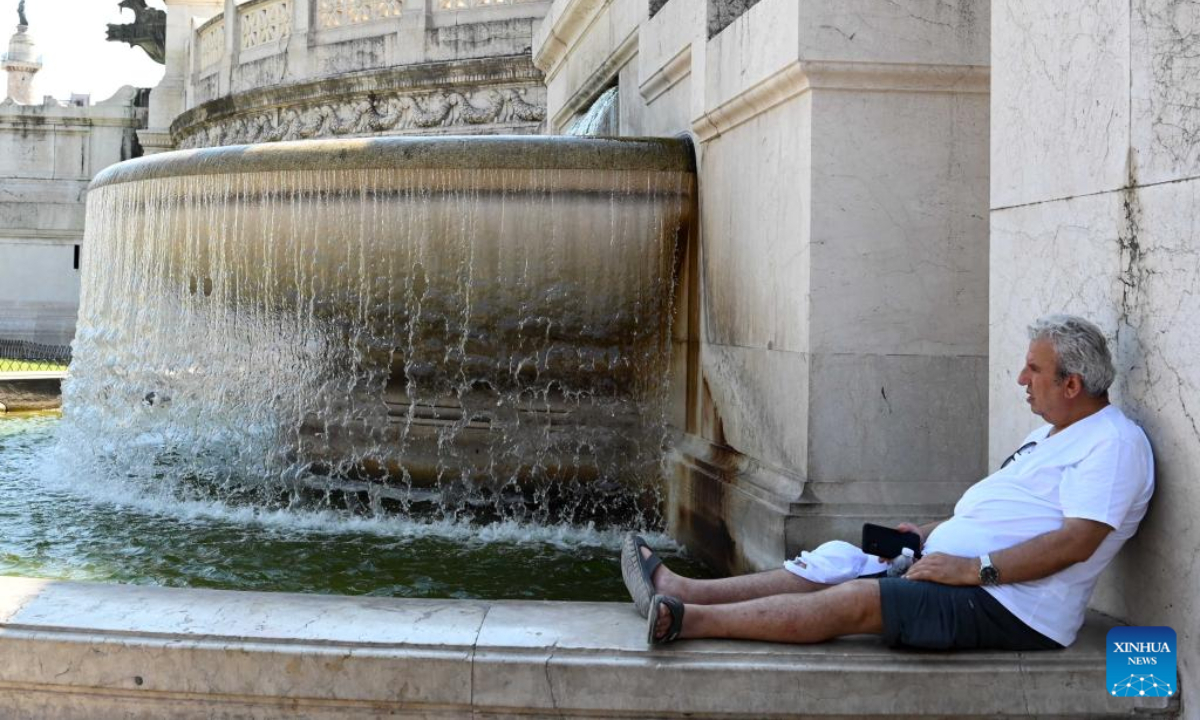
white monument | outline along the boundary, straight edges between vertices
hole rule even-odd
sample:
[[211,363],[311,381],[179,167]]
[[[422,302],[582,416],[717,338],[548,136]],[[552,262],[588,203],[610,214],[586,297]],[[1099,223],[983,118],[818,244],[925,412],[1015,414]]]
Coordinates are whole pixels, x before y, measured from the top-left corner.
[[35,51],[35,44],[28,32],[28,22],[24,12],[24,0],[18,4],[18,22],[17,31],[10,39],[7,52],[4,57],[3,67],[7,74],[7,97],[21,104],[33,104],[33,83],[35,75],[43,66]]
[[0,199],[0,339],[23,340],[64,346],[73,338],[78,303],[86,188],[92,177],[104,167],[138,154],[134,129],[144,124],[145,109],[139,106],[140,92],[127,86],[94,107],[77,98],[69,103],[48,98],[33,104],[33,78],[43,65],[35,53],[23,2],[18,6],[19,22],[2,63],[7,73],[8,96],[0,104],[0,181],[5,191]]

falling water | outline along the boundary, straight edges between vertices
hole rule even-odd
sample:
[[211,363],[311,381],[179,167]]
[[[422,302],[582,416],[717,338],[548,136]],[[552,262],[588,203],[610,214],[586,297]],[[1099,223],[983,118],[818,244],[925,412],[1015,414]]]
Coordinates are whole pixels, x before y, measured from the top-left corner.
[[618,134],[619,127],[619,89],[616,85],[604,91],[571,125],[566,131],[566,134],[576,136],[608,136]]
[[687,146],[677,141],[568,140],[549,138],[427,138],[292,143],[171,153],[116,166],[100,176],[89,190],[80,312],[59,447],[72,462],[137,491],[278,508],[317,503],[369,513],[424,513],[440,519],[656,525],[676,262],[695,198]]

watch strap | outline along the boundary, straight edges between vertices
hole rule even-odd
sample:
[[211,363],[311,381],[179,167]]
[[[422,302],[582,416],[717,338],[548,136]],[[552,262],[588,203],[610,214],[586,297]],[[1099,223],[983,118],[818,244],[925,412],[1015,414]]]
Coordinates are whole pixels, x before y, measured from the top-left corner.
[[998,571],[992,563],[989,554],[985,553],[979,557],[980,563],[979,578],[982,585],[995,585],[999,584],[999,575]]

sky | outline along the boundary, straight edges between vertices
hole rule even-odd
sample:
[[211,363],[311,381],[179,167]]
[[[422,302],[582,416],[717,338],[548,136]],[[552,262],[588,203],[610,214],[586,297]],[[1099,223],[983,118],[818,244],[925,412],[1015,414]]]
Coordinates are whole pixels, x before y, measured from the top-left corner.
[[[29,21],[28,33],[35,42],[35,52],[42,56],[43,67],[35,77],[34,97],[50,95],[65,101],[73,93],[89,93],[93,103],[109,98],[123,85],[154,88],[162,77],[164,67],[154,62],[140,49],[125,44],[105,41],[107,23],[127,23],[135,20],[132,11],[122,11],[117,0],[26,0],[26,15]],[[9,39],[16,31],[18,0],[0,0],[0,40],[6,53]],[[147,0],[149,6],[164,10],[163,0]]]

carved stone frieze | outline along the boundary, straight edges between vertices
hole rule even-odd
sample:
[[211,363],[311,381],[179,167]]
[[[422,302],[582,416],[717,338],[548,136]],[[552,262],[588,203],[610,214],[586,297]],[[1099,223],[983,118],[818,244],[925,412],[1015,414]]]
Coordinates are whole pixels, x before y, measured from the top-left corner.
[[290,0],[274,0],[272,1],[255,3],[239,9],[239,22],[241,33],[241,49],[245,50],[278,40],[291,35],[292,7]]
[[182,149],[343,136],[364,136],[460,128],[467,133],[482,126],[535,124],[544,121],[546,110],[542,101],[530,102],[527,98],[528,88],[507,87],[503,88],[463,89],[413,93],[399,92],[376,94],[283,107],[275,107],[208,121],[197,126],[178,129],[175,146]]
[[401,14],[403,4],[402,0],[319,0],[317,11],[317,24],[319,28],[329,28],[355,25],[390,18],[398,18]]

